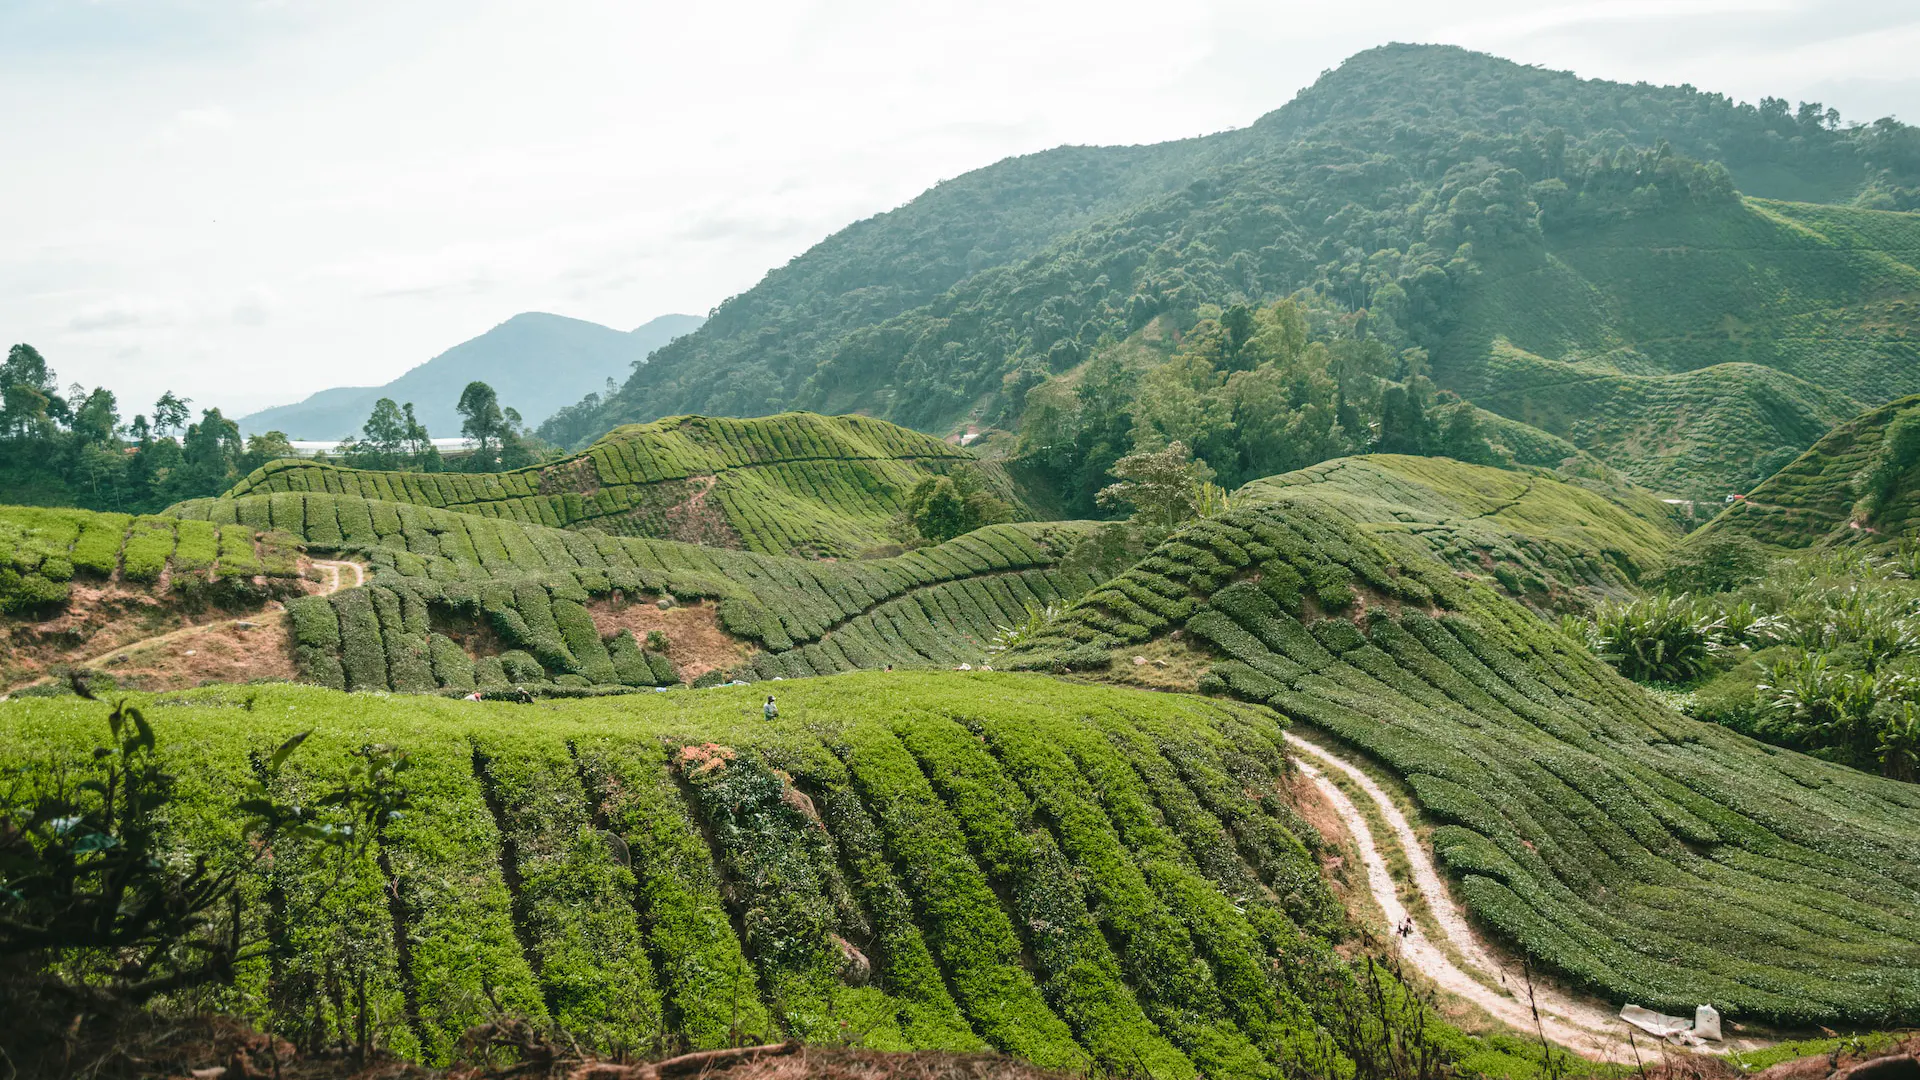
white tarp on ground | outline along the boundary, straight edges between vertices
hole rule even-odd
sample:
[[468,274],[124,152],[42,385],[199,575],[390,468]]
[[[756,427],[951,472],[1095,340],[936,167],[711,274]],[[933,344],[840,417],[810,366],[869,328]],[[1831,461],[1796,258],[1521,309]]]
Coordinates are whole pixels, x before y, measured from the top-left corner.
[[1620,1016],[1622,1020],[1660,1039],[1693,1045],[1704,1039],[1718,1040],[1722,1039],[1719,1013],[1710,1005],[1698,1006],[1694,1020],[1662,1014],[1630,1003],[1622,1009]]

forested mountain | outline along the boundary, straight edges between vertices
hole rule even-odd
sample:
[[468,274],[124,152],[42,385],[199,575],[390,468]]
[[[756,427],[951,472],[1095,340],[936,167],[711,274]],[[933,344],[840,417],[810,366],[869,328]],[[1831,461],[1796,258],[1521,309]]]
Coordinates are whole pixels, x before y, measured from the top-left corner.
[[[1622,374],[1666,374],[1735,359],[1788,370],[1841,395],[1871,400],[1920,387],[1920,367],[1907,334],[1916,312],[1906,213],[1819,212],[1741,195],[1911,207],[1920,178],[1920,133],[1892,121],[1845,127],[1830,109],[1769,99],[1754,107],[1695,89],[1589,81],[1450,47],[1389,46],[1359,54],[1247,129],[1146,148],[1066,148],[999,163],[939,186],[902,208],[849,227],[720,307],[707,327],[666,348],[610,399],[556,418],[541,433],[577,445],[617,424],[679,412],[754,414],[790,407],[869,412],[934,432],[966,420],[1016,425],[1032,389],[1079,366],[1163,314],[1180,333],[1210,304],[1226,307],[1300,293],[1339,334],[1376,340],[1471,398],[1483,389],[1491,344],[1509,337],[1545,357]],[[1598,440],[1582,446],[1619,465],[1635,449]],[[1740,478],[1711,469],[1684,482],[1732,486]],[[1650,265],[1693,281],[1678,296]],[[1789,340],[1761,347],[1783,328]]]
[[597,392],[607,379],[625,379],[632,365],[675,338],[697,329],[704,320],[696,315],[662,315],[629,332],[557,315],[529,311],[515,316],[483,334],[451,348],[382,386],[334,388],[317,392],[299,403],[261,410],[237,421],[246,434],[278,429],[296,439],[331,440],[357,434],[380,397],[416,404],[416,414],[432,435],[458,436],[462,422],[454,407],[468,381],[485,381],[534,424],[588,393]]

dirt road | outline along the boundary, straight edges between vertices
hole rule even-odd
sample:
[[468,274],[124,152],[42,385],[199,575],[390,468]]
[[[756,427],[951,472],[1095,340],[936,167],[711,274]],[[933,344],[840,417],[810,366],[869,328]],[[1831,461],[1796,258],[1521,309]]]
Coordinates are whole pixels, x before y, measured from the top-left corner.
[[[268,616],[276,617],[283,607],[276,601],[270,603],[263,611],[225,620],[184,626],[167,633],[137,640],[97,655],[60,665],[73,668],[100,668],[117,658],[177,640],[245,622],[257,622]],[[328,578],[318,595],[329,595],[342,589],[364,585],[366,577],[364,568],[353,561],[309,560],[309,566],[327,571]],[[15,692],[52,681],[53,676],[42,676],[0,695],[1,702]],[[351,585],[344,583],[349,570],[353,579]]]
[[[1391,928],[1409,928],[1409,933],[1394,936],[1406,961],[1447,993],[1475,1004],[1490,1015],[1526,1034],[1543,1030],[1548,1039],[1593,1060],[1631,1062],[1626,1025],[1617,1018],[1617,1007],[1536,983],[1529,994],[1526,976],[1517,965],[1496,957],[1471,927],[1404,813],[1371,776],[1320,745],[1289,732],[1285,736],[1302,769],[1339,813],[1360,852],[1370,891]],[[1451,950],[1442,947],[1410,913],[1387,863],[1387,853],[1367,818],[1328,773],[1338,773],[1364,794],[1392,834],[1383,840],[1399,849],[1411,871],[1411,883]],[[1710,1051],[1757,1049],[1767,1044],[1761,1040],[1731,1040],[1704,1048]],[[1651,1037],[1638,1035],[1644,1045]]]

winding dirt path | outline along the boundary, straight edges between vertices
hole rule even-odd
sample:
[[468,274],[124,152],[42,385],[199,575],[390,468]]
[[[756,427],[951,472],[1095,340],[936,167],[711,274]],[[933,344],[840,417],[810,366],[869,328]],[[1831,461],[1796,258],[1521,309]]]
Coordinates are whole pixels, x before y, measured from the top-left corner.
[[[188,637],[244,622],[253,623],[284,611],[284,606],[277,601],[272,601],[260,611],[225,620],[183,626],[166,633],[133,641],[92,657],[66,663],[60,666],[72,668],[92,668],[104,666],[116,658]],[[344,588],[359,587],[365,584],[366,575],[363,567],[351,561],[321,560],[309,560],[309,566],[328,570],[328,580],[317,595],[330,595]],[[55,676],[45,675],[0,694],[0,701],[5,701],[12,693],[53,681]],[[353,580],[350,586],[343,583],[350,568]]]
[[[1607,1004],[1536,983],[1531,987],[1532,1008],[1525,973],[1515,965],[1495,957],[1470,925],[1405,814],[1373,777],[1320,745],[1287,731],[1285,737],[1301,768],[1339,814],[1358,848],[1372,895],[1392,928],[1409,928],[1408,934],[1395,933],[1404,960],[1448,993],[1468,1001],[1522,1033],[1544,1032],[1547,1038],[1593,1061],[1632,1062],[1627,1036],[1628,1027]],[[1364,793],[1393,834],[1387,839],[1400,850],[1412,872],[1412,883],[1452,952],[1433,940],[1417,918],[1413,920],[1367,817],[1328,773],[1335,771]],[[1700,1048],[1705,1052],[1759,1049],[1765,1040],[1738,1039]],[[1641,1053],[1658,1053],[1657,1042],[1649,1036],[1636,1036],[1649,1044]]]

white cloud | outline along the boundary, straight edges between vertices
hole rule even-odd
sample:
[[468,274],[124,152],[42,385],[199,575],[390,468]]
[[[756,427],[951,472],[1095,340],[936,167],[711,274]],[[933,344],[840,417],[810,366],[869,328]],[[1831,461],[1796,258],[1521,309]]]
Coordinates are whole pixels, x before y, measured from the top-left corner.
[[204,135],[230,132],[235,127],[236,117],[227,107],[214,105],[183,109],[176,112],[153,131],[152,142],[165,146],[177,146]]

